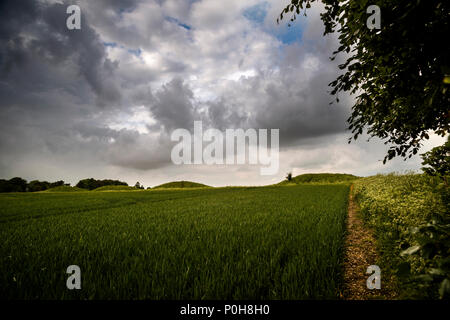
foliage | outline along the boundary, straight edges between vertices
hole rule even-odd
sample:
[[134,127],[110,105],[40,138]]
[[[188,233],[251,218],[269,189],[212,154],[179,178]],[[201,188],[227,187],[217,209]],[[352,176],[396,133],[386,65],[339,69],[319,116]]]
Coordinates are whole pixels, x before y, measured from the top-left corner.
[[76,185],[76,187],[89,190],[93,190],[100,187],[104,186],[113,185],[119,185],[128,186],[128,183],[117,180],[108,180],[110,179],[102,180],[98,180],[91,178],[87,179],[84,179],[79,181]]
[[[212,188],[134,192],[17,193],[0,195],[0,298],[5,299],[313,299],[338,297],[349,187],[344,185],[301,185],[290,187]],[[74,264],[80,266],[82,274],[82,290],[66,290],[67,267]]]
[[44,181],[32,180],[34,181],[29,182],[27,188],[27,192],[32,192],[43,191],[51,188],[55,188],[63,186],[70,186],[70,184],[65,184],[62,180],[51,183]]
[[[450,38],[450,2],[441,0],[414,1],[406,0],[349,0],[322,0],[326,10],[320,15],[325,27],[324,35],[338,32],[340,45],[330,58],[334,60],[339,53],[346,57],[346,62],[338,66],[344,72],[330,84],[338,102],[340,92],[347,92],[357,95],[349,121],[353,136],[350,140],[355,139],[367,129],[368,134],[385,140],[385,144],[391,144],[384,161],[389,160],[396,156],[409,157],[417,153],[422,141],[429,138],[428,131],[433,130],[442,137],[449,132],[450,124],[449,101],[450,47],[445,39]],[[291,21],[295,20],[297,15],[311,6],[317,0],[291,0],[280,15],[291,15]],[[365,24],[370,15],[366,11],[370,5],[378,5],[381,10],[381,30],[369,29]]]
[[428,266],[422,273],[415,277],[415,280],[419,281],[426,286],[432,286],[438,288],[439,298],[444,299],[450,299],[450,218],[448,213],[441,215],[435,214],[430,222],[422,224],[414,230],[417,240],[417,245],[414,245],[402,252],[402,256],[418,254],[426,261],[429,261]]
[[[448,250],[446,254],[443,249],[449,238],[444,235],[446,231],[428,222],[434,220],[437,216],[448,217],[448,204],[444,203],[438,191],[439,179],[423,174],[409,174],[401,175],[392,174],[388,175],[379,175],[358,180],[354,184],[355,196],[361,208],[361,212],[368,225],[374,228],[382,259],[380,267],[390,273],[396,275],[402,294],[409,298],[438,298],[438,283],[430,281],[425,282],[419,281],[424,279],[421,275],[430,271],[435,272],[440,266],[441,262],[434,258],[438,255],[446,256],[448,262]],[[424,236],[426,232],[436,232],[431,242],[426,242]],[[423,251],[423,255],[411,254],[420,251],[421,245],[428,249]]]
[[450,174],[450,136],[449,136],[446,143],[442,146],[436,147],[430,151],[426,153],[422,154],[423,160],[422,164],[428,167],[423,168],[424,172],[432,176],[436,176],[440,178],[444,181],[444,185],[448,187],[448,177]]
[[433,262],[432,265],[416,278],[427,285],[432,286],[439,286],[439,297],[442,299],[450,299],[450,193],[448,185],[448,178],[450,171],[450,136],[447,141],[443,146],[433,148],[432,150],[422,155],[424,160],[422,164],[428,166],[423,168],[424,172],[429,175],[441,179],[444,183],[436,189],[439,194],[446,209],[444,213],[439,212],[435,212],[427,223],[422,224],[416,228],[414,232],[416,235],[418,244],[409,248],[402,252],[403,255],[421,254],[422,258]]
[[292,178],[292,172],[289,172],[286,177],[286,180],[289,182],[291,182]]
[[34,180],[27,183],[27,181],[21,178],[17,177],[9,180],[0,179],[0,193],[5,192],[36,192],[48,190],[52,192],[61,192],[76,191],[84,191],[82,190],[77,190],[78,188],[90,190],[94,189],[101,186],[110,185],[122,185],[127,186],[127,183],[116,180],[104,180],[86,179],[79,181],[76,188],[71,188],[70,183],[66,183],[62,180],[57,181],[53,182]]
[[134,187],[134,188],[139,189],[144,189],[144,186],[139,183],[141,182],[136,182],[135,186]]
[[34,180],[28,183],[28,191],[31,192],[35,192],[47,190],[50,186],[50,183],[46,181],[42,181]]
[[9,180],[0,179],[0,192],[25,192],[27,188],[27,181],[19,177],[16,177]]

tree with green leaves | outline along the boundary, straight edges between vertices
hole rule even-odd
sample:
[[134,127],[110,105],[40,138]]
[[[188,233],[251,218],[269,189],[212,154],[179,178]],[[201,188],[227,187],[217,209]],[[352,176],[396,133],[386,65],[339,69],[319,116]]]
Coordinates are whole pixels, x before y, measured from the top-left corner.
[[0,192],[26,192],[27,190],[27,181],[19,177],[15,177],[9,180],[0,179]]
[[28,191],[31,192],[35,192],[47,190],[50,186],[50,183],[46,181],[33,180],[28,183]]
[[426,166],[423,169],[426,173],[432,176],[436,176],[442,179],[446,187],[448,187],[448,181],[450,173],[450,163],[448,159],[450,158],[450,136],[449,136],[446,143],[442,146],[433,148],[432,150],[426,153],[422,154],[423,160],[422,164]]
[[93,178],[89,178],[87,179],[83,179],[79,181],[76,185],[76,187],[85,189],[89,190],[93,190],[100,187],[113,185],[114,186],[119,186],[123,185],[124,186],[128,186],[127,182],[123,182],[118,180],[104,179],[106,180],[97,180]]
[[[320,14],[325,28],[324,35],[338,33],[340,45],[330,56],[333,61],[338,54],[345,54],[346,61],[338,66],[343,71],[330,85],[338,102],[340,93],[346,92],[355,95],[355,101],[348,121],[352,136],[349,141],[356,139],[365,131],[372,137],[379,137],[390,146],[384,159],[384,163],[398,155],[406,159],[417,153],[424,140],[429,139],[429,133],[433,131],[439,135],[444,136],[449,133],[450,107],[450,47],[447,42],[450,37],[450,1],[438,0],[370,0],[321,0],[324,6],[324,12]],[[317,4],[320,0],[291,0],[280,15],[279,19],[289,18],[292,23],[302,13],[306,15],[307,10],[313,3]],[[381,22],[380,29],[369,29],[366,24],[371,15],[367,10],[370,5],[376,5],[380,8]]]
[[288,172],[290,173],[287,173],[286,180],[289,182],[293,181],[292,180],[292,172]]

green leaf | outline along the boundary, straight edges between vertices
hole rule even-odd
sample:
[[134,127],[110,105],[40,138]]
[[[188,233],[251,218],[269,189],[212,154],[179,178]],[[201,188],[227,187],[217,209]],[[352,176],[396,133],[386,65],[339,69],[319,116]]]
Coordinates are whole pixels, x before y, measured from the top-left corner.
[[428,272],[430,275],[437,276],[444,276],[447,274],[441,269],[433,268],[428,271]]
[[447,279],[444,279],[441,284],[439,290],[439,294],[441,299],[448,298],[450,295],[450,281],[447,277]]
[[427,274],[423,275],[419,275],[414,277],[415,280],[419,282],[423,282],[428,283],[432,282],[434,280],[432,276]]
[[421,247],[417,245],[415,246],[409,247],[409,248],[401,252],[401,254],[400,254],[402,257],[407,255],[411,255],[417,253],[421,248]]

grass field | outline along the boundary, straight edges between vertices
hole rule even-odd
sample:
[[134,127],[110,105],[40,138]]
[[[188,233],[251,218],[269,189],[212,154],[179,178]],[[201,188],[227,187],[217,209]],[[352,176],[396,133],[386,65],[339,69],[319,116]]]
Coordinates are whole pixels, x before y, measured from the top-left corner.
[[[105,186],[94,189],[92,191],[96,192],[101,191],[137,191],[141,190],[131,186],[117,185],[107,185],[109,186]],[[88,190],[83,190],[86,191]]]
[[57,187],[50,188],[44,191],[40,191],[43,192],[82,192],[87,190],[81,188],[69,186],[59,186]]
[[[295,186],[212,188],[201,189],[122,192],[22,193],[0,194],[0,296],[9,299],[261,299],[292,299],[337,298],[340,291],[342,254],[349,186],[345,185],[299,185]],[[66,285],[66,267],[77,264],[81,268],[82,290],[67,290]]]

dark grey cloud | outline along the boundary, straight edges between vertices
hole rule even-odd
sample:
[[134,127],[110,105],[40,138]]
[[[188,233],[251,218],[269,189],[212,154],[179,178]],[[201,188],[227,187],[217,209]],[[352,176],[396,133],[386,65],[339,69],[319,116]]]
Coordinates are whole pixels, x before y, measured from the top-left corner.
[[182,79],[178,78],[175,78],[168,83],[163,85],[161,89],[156,92],[150,104],[150,109],[154,117],[157,121],[159,126],[161,124],[168,133],[178,128],[188,128],[192,127],[194,120],[201,120],[194,105],[194,94],[188,86],[184,84]]
[[[189,69],[184,61],[164,56],[165,67],[155,70],[121,68],[121,62],[108,57],[102,36],[117,41],[114,46],[123,46],[125,50],[136,48],[151,49],[169,41],[176,45],[185,32],[169,21],[159,12],[154,16],[145,17],[144,28],[152,32],[139,32],[143,26],[123,24],[123,16],[148,2],[130,1],[77,1],[82,9],[82,31],[71,31],[66,28],[66,7],[73,2],[56,3],[11,1],[2,2],[6,10],[1,11],[0,35],[6,45],[0,50],[1,64],[0,102],[2,118],[9,123],[1,133],[1,148],[24,156],[35,153],[62,154],[75,150],[76,157],[99,158],[106,163],[137,169],[152,169],[170,164],[169,152],[172,145],[168,138],[171,131],[177,128],[191,129],[194,120],[203,120],[205,127],[214,127],[224,130],[228,128],[280,128],[281,145],[286,146],[298,140],[343,131],[342,121],[345,110],[328,108],[327,81],[331,80],[328,66],[320,66],[320,71],[314,71],[309,79],[305,79],[301,63],[311,52],[300,48],[287,48],[285,59],[279,61],[278,72],[271,70],[258,70],[256,75],[232,82],[213,99],[199,102],[185,77]],[[154,123],[147,126],[151,133],[157,133],[157,138],[129,129],[114,130],[107,125],[117,112],[132,113],[129,107],[134,104],[144,105],[151,113]],[[175,74],[159,87],[148,85],[162,74]],[[213,48],[214,59],[229,59],[234,53]],[[238,45],[239,35],[234,33],[233,40],[227,46]],[[242,68],[244,57],[240,57],[237,62]],[[188,9],[184,19],[189,17]]]
[[[67,157],[64,161],[76,161],[83,157],[93,159],[95,154],[103,154],[111,148],[110,139],[115,137],[120,140],[114,131],[101,132],[105,127],[103,120],[120,108],[121,93],[115,73],[118,67],[118,63],[109,59],[98,34],[89,25],[89,21],[82,18],[81,30],[68,30],[66,26],[66,10],[68,3],[63,4],[55,3],[51,4],[35,1],[2,1],[0,9],[0,39],[3,45],[0,49],[0,146],[2,175],[15,174],[5,169],[11,167],[20,159],[33,161],[38,158]],[[85,139],[89,132],[97,130],[91,134],[91,139]],[[98,139],[92,139],[95,134]]]
[[[86,81],[96,95],[98,104],[104,105],[117,103],[120,98],[120,93],[114,80],[114,71],[117,67],[117,63],[110,60],[106,57],[104,48],[97,33],[90,27],[86,19],[81,19],[81,30],[68,30],[66,26],[67,15],[66,10],[68,4],[47,4],[30,0],[26,1],[4,1],[0,16],[1,24],[0,29],[1,39],[4,45],[0,50],[0,75],[3,80],[7,79],[10,86],[14,85],[28,91],[40,91],[60,85],[52,79],[48,79],[47,70],[57,67],[62,76],[70,74],[70,68],[75,68],[79,77],[78,81]],[[37,72],[39,68],[43,68],[46,72]]]
[[255,76],[244,78],[232,86],[215,102],[209,104],[209,116],[215,126],[220,128],[235,127],[260,128],[280,128],[280,142],[283,147],[302,143],[309,138],[326,136],[346,132],[348,117],[351,103],[351,99],[347,96],[340,97],[340,103],[329,104],[335,99],[329,94],[330,88],[328,84],[338,76],[336,63],[329,61],[327,54],[331,52],[333,43],[329,43],[327,50],[318,50],[313,46],[307,50],[296,45],[288,49],[287,56],[279,66],[278,70],[269,70],[258,72]]
[[[180,168],[171,165],[170,152],[174,142],[170,141],[171,131],[178,128],[192,129],[194,120],[203,120],[204,129],[211,127],[223,130],[230,128],[280,129],[280,145],[288,160],[280,164],[282,172],[296,166],[309,169],[350,168],[363,164],[372,158],[373,149],[357,144],[340,155],[335,137],[345,140],[346,124],[351,98],[343,96],[340,104],[330,106],[329,83],[337,77],[339,61],[331,62],[328,56],[337,47],[337,38],[322,38],[323,27],[318,15],[311,13],[303,25],[302,43],[286,45],[276,38],[275,18],[260,25],[250,23],[241,13],[246,4],[239,0],[220,1],[210,0],[193,1],[173,0],[80,0],[76,1],[30,0],[5,0],[0,3],[0,177],[21,176],[40,179],[65,178],[73,182],[88,175],[101,178],[135,179],[146,174],[160,176],[161,182],[173,179],[195,179],[194,175],[214,179],[221,176],[222,184],[236,183],[238,175],[247,182],[257,170],[250,168]],[[76,3],[82,8],[81,31],[66,29],[66,7]],[[360,160],[351,160],[356,153]],[[215,185],[213,180],[203,182]]]
[[343,104],[329,105],[332,98],[328,93],[328,83],[332,75],[328,72],[321,71],[316,74],[307,82],[299,81],[298,76],[294,74],[283,76],[279,82],[267,84],[264,91],[265,95],[265,100],[263,100],[254,120],[255,126],[262,128],[271,127],[276,128],[280,128],[280,137],[284,145],[291,145],[307,138],[325,136],[333,134],[346,132],[346,119],[348,116],[348,105]]

